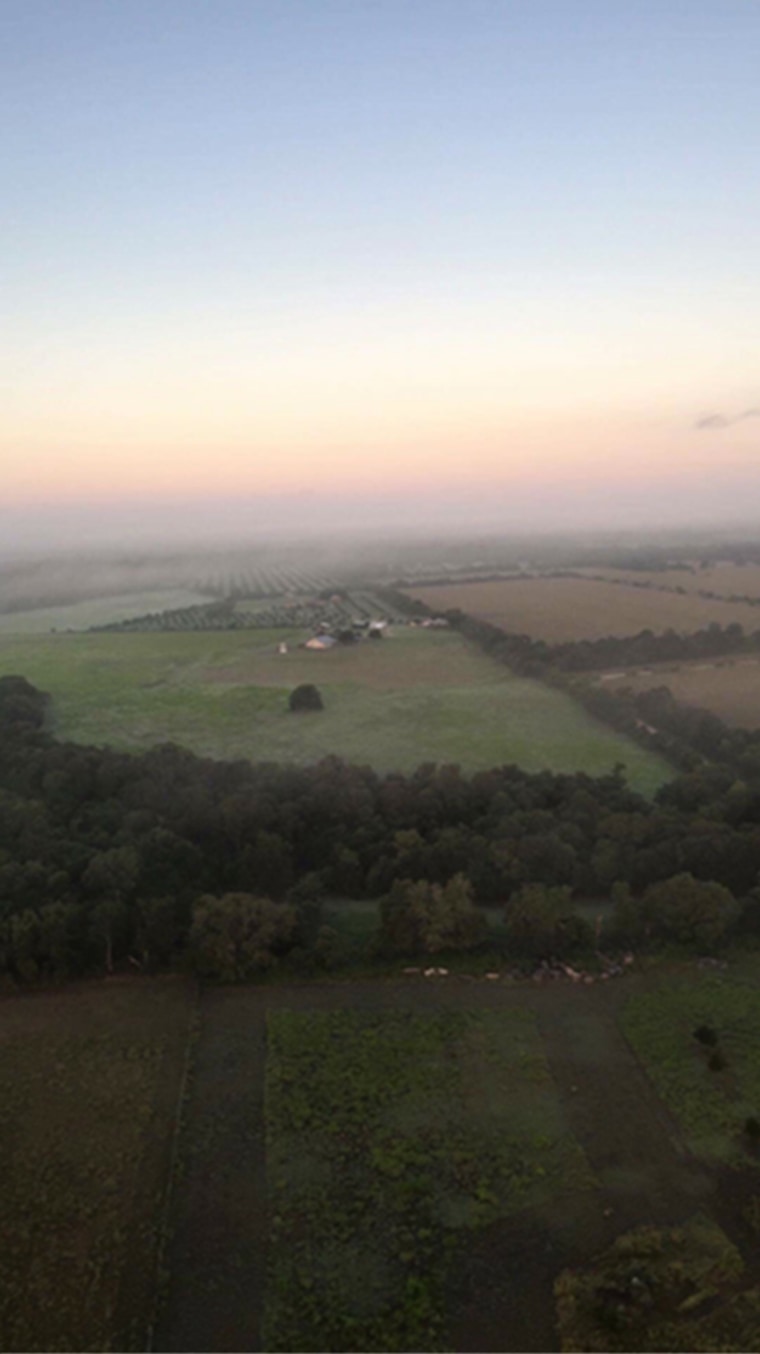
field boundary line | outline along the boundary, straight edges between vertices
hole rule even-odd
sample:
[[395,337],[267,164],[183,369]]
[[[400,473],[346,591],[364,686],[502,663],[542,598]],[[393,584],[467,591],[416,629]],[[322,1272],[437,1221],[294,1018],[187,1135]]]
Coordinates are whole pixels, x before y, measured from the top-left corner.
[[145,1344],[145,1354],[153,1354],[155,1334],[163,1298],[164,1280],[164,1266],[170,1234],[170,1216],[174,1199],[180,1143],[191,1078],[200,1031],[201,1003],[201,984],[197,983],[188,1022],[181,1079],[178,1090],[169,1155],[164,1196],[158,1227],[158,1241],[156,1253],[151,1316],[147,1328]]

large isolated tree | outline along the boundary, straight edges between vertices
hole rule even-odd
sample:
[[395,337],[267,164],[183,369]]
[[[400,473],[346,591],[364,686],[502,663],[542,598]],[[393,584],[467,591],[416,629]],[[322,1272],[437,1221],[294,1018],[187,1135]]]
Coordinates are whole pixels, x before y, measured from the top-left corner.
[[220,897],[207,895],[199,899],[195,906],[189,940],[189,947],[193,966],[200,977],[223,982],[240,982],[249,980],[274,963],[278,954],[284,953],[295,942],[298,922],[296,910],[292,906],[244,893],[228,893]]
[[289,695],[289,709],[293,712],[312,712],[321,711],[324,707],[321,695],[317,687],[312,684],[302,684],[294,689]]

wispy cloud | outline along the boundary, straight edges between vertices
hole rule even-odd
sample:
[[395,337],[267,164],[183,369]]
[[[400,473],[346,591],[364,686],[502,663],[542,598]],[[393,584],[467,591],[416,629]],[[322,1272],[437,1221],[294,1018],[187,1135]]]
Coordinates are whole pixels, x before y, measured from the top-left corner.
[[693,426],[699,430],[712,430],[725,428],[746,420],[760,417],[760,407],[753,407],[731,417],[721,413],[711,413],[700,417]]

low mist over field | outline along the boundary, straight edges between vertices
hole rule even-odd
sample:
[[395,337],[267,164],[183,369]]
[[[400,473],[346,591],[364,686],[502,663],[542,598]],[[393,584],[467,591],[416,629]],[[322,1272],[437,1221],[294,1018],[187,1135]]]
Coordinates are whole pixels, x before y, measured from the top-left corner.
[[[39,542],[22,551],[5,539],[0,550],[0,615],[136,594],[166,593],[174,589],[211,598],[245,593],[247,588],[261,591],[308,590],[311,573],[320,585],[350,581],[457,580],[494,575],[602,568],[613,579],[630,565],[639,572],[666,569],[674,587],[685,582],[695,591],[693,561],[760,561],[760,541],[746,529],[696,528],[656,532],[643,526],[626,531],[527,532],[486,529],[476,531],[431,521],[424,530],[387,523],[381,528],[365,529],[343,516],[331,531],[313,524],[309,532],[214,533],[210,522],[200,540],[191,544],[186,532],[175,542],[151,536],[145,544],[94,544],[80,537],[76,544],[43,549]],[[736,591],[749,575],[732,575]]]

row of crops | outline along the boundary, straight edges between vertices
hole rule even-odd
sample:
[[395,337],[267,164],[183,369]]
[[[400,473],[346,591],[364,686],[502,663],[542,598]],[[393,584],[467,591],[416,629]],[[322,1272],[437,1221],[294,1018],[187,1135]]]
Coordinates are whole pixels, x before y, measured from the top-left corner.
[[339,586],[338,581],[327,573],[306,571],[291,567],[272,566],[266,567],[260,566],[227,570],[217,570],[206,572],[194,581],[198,590],[214,597],[226,599],[266,599],[287,596],[308,596],[334,592]]
[[315,630],[343,630],[381,620],[402,622],[407,618],[397,606],[391,605],[379,594],[369,591],[358,590],[331,594],[327,597],[281,598],[266,605],[250,606],[251,598],[241,601],[234,598],[139,616],[92,628],[99,631],[126,633],[131,632],[228,631],[233,630],[283,628]]

